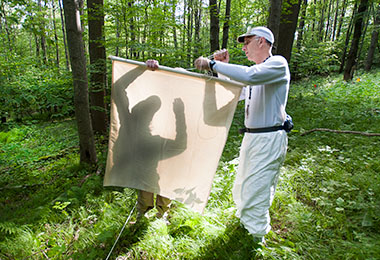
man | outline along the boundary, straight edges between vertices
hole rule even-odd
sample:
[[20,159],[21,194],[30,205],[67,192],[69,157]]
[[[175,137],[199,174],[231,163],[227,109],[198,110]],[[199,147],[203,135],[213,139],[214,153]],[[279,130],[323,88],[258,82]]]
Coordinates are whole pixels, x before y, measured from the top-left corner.
[[[166,216],[169,209],[172,201],[168,198],[162,196],[158,194],[156,194],[156,202],[154,202],[154,193],[141,190],[138,190],[137,209],[138,214],[137,217],[138,221],[142,217],[143,217],[145,213],[152,209],[153,209],[155,205],[157,210],[158,211],[156,215],[158,218],[164,218],[166,221]],[[148,69],[153,71],[157,69],[158,69],[159,65],[158,61],[154,60],[148,60],[146,61],[147,69]]]
[[228,51],[224,50],[216,52],[213,60],[201,57],[195,61],[196,68],[200,70],[210,70],[224,75],[234,80],[247,84],[242,93],[245,97],[245,134],[242,142],[240,154],[240,161],[232,193],[237,209],[237,215],[244,226],[254,238],[255,242],[265,242],[264,237],[271,229],[269,211],[273,199],[281,165],[285,158],[287,146],[287,135],[283,128],[286,117],[285,109],[289,90],[290,74],[286,59],[281,56],[272,56],[271,52],[274,41],[273,33],[265,27],[248,28],[248,32],[238,37],[238,42],[244,44],[242,49],[245,53],[248,59],[256,64],[250,67],[232,64],[228,64],[229,60]]

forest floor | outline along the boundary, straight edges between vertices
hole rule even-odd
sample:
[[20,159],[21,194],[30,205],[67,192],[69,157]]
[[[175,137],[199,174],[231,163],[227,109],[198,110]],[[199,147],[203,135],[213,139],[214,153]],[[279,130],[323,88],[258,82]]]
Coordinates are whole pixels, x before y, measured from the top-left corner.
[[[234,214],[235,208],[231,194],[231,190],[238,161],[239,148],[242,137],[237,130],[242,125],[243,115],[242,104],[238,107],[214,181],[208,204],[203,215],[194,212],[180,203],[174,202],[169,223],[154,217],[154,210],[150,213],[150,217],[135,225],[127,225],[109,259],[329,259],[380,259],[380,137],[357,134],[321,131],[307,132],[316,128],[374,133],[380,133],[380,71],[370,73],[358,72],[353,82],[349,83],[344,82],[341,75],[308,78],[291,84],[287,111],[293,118],[296,127],[290,134],[287,158],[282,168],[276,194],[271,208],[272,230],[266,237],[266,246],[257,248]],[[22,124],[10,123],[2,127],[0,134],[0,259],[106,259],[123,225],[136,202],[136,192],[130,189],[109,189],[102,186],[107,149],[107,137],[97,137],[99,164],[97,169],[79,166],[78,139],[74,119],[47,122],[29,121]],[[134,212],[131,221],[137,216]]]

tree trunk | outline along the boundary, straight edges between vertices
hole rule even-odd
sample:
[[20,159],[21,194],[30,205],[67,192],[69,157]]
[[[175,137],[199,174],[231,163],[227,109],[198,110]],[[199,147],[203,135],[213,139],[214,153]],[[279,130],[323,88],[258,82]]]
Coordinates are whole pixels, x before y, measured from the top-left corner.
[[327,41],[328,39],[328,37],[330,29],[330,18],[331,14],[332,0],[330,0],[328,4],[327,22],[325,34],[324,41]]
[[56,65],[59,71],[60,66],[59,51],[59,46],[58,41],[57,30],[55,18],[55,0],[52,0],[52,11],[53,21],[54,37],[56,53]]
[[176,51],[178,47],[177,37],[176,24],[175,11],[176,13],[176,6],[173,2],[171,5],[172,5],[172,22],[173,24],[172,25],[173,37],[174,47]]
[[341,30],[341,29],[343,22],[344,18],[347,5],[347,0],[344,0],[343,3],[342,9],[341,16],[339,20],[338,30],[336,36],[336,38],[339,38]]
[[[47,65],[47,51],[46,46],[45,29],[45,25],[42,19],[41,20],[39,27],[40,25],[40,39],[42,54],[42,58],[43,64]],[[41,0],[38,0],[38,3],[39,11],[42,12],[42,9]]]
[[63,10],[61,2],[61,0],[58,0],[60,10],[61,22],[62,27],[63,39],[65,55],[66,63],[66,67],[68,71],[70,70],[69,59],[68,55],[66,39],[65,24],[64,19]]
[[105,40],[104,31],[104,17],[103,0],[87,0],[88,14],[89,42],[90,70],[90,91],[91,115],[93,130],[98,133],[105,134],[107,130],[107,120],[105,102],[104,102],[107,73],[106,72],[106,52],[104,44]]
[[371,69],[375,52],[376,48],[376,46],[378,43],[379,36],[380,18],[380,3],[377,8],[376,15],[375,13],[374,29],[372,33],[371,41],[367,57],[365,65],[365,70],[368,71]]
[[[370,5],[368,10],[366,11],[365,16],[365,23],[363,20],[363,24],[362,27],[364,24],[364,30],[362,30],[362,34],[360,46],[357,56],[358,57],[357,60],[359,61],[364,43],[365,38],[369,22],[370,18],[370,14],[372,11],[372,5]],[[364,18],[363,19],[364,21]]]
[[91,121],[89,109],[88,92],[88,84],[86,66],[86,59],[84,53],[84,47],[82,31],[79,17],[80,17],[78,5],[78,0],[63,0],[64,13],[65,17],[65,22],[67,33],[67,37],[74,87],[74,98],[75,114],[78,128],[80,149],[80,163],[86,163],[95,164],[97,160]]
[[194,5],[193,0],[188,0],[187,9],[188,9],[187,14],[188,16],[186,30],[187,28],[187,61],[186,63],[187,67],[190,63],[191,65],[192,55],[192,47],[193,23],[193,13],[194,9],[193,7]]
[[195,12],[194,16],[195,16],[194,24],[195,30],[194,28],[195,42],[195,47],[194,56],[197,57],[200,55],[201,43],[200,39],[200,35],[202,16],[202,0],[198,0],[200,1],[196,1]]
[[223,28],[223,34],[222,49],[226,49],[228,44],[228,40],[229,26],[230,17],[231,5],[231,0],[226,0],[226,4],[225,17]]
[[339,71],[339,73],[342,73],[344,69],[344,67],[346,60],[346,55],[352,30],[354,18],[356,14],[357,8],[357,4],[355,3],[352,13],[348,28],[346,34],[346,38],[344,47],[343,52],[341,58],[341,63]]
[[119,56],[119,47],[120,31],[120,22],[118,17],[117,16],[115,20],[116,26],[116,41],[115,56]]
[[283,6],[281,16],[279,36],[278,41],[280,43],[277,47],[277,54],[284,56],[287,60],[290,64],[291,55],[294,39],[294,37],[297,25],[300,6],[300,0],[283,0]]
[[282,0],[271,0],[270,3],[269,13],[267,25],[274,35],[275,42],[274,43],[275,48],[272,49],[273,53],[277,53],[276,48],[278,44],[279,37],[280,23],[281,14],[282,6]]
[[357,14],[355,18],[354,25],[354,33],[346,65],[344,72],[344,81],[348,81],[352,80],[355,69],[356,62],[359,43],[362,30],[363,19],[368,7],[368,0],[361,0],[359,5]]
[[217,4],[217,0],[209,0],[210,16],[210,52],[212,53],[219,49],[219,13]]
[[2,14],[4,21],[4,25],[7,37],[8,44],[9,48],[9,51],[12,52],[13,50],[11,41],[10,30],[8,26],[7,17],[3,2],[1,1],[0,0],[1,7],[0,5],[1,9],[2,10],[0,10]]
[[132,9],[134,4],[134,2],[133,0],[129,0],[128,3],[128,12],[129,20],[130,38],[130,46],[129,50],[130,56],[131,58],[135,58],[137,57],[137,53],[134,47],[136,41],[135,24],[134,17]]
[[333,27],[331,40],[332,39],[334,42],[336,33],[337,25],[338,18],[339,12],[339,0],[336,0],[336,10],[334,18],[334,22]]
[[322,41],[323,39],[323,28],[325,21],[325,14],[326,0],[324,0],[322,4],[321,16],[319,24],[319,41]]
[[301,17],[299,25],[297,41],[297,49],[299,50],[301,48],[303,39],[303,34],[305,25],[305,21],[307,9],[307,0],[303,0],[303,2],[301,6],[302,8]]

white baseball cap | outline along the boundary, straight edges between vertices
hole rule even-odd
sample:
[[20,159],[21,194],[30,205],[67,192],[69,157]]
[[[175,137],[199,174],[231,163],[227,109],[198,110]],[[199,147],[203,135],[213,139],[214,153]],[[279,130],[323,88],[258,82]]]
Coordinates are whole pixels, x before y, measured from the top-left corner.
[[238,37],[237,40],[239,43],[243,43],[244,42],[244,38],[248,36],[252,36],[256,35],[257,36],[263,37],[272,44],[274,43],[274,36],[271,30],[267,28],[262,26],[258,26],[253,28],[249,27],[246,33]]

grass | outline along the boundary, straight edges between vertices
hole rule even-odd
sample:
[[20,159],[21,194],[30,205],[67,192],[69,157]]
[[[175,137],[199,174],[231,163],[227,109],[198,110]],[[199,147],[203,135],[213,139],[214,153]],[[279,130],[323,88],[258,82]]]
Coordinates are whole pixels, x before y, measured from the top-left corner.
[[[193,212],[178,202],[174,204],[169,225],[153,216],[137,225],[127,225],[110,258],[119,260],[126,259],[380,259],[380,150],[380,137],[368,137],[356,135],[315,132],[305,135],[300,134],[314,128],[325,128],[380,133],[380,71],[372,73],[358,73],[353,83],[343,83],[341,75],[309,78],[292,84],[287,111],[293,118],[295,129],[289,136],[289,147],[271,212],[273,230],[267,236],[267,247],[255,250],[250,235],[240,226],[235,214],[231,191],[238,160],[239,147],[242,136],[237,134],[237,129],[242,125],[243,111],[240,106],[235,116],[228,140],[217,171],[207,207],[203,215]],[[77,165],[79,160],[75,122],[69,119],[61,122],[30,123],[21,125],[9,124],[0,134],[0,259],[105,259],[136,200],[136,192],[130,189],[108,189],[101,187],[106,158],[107,142],[100,136],[97,140],[99,165],[97,170]]]

